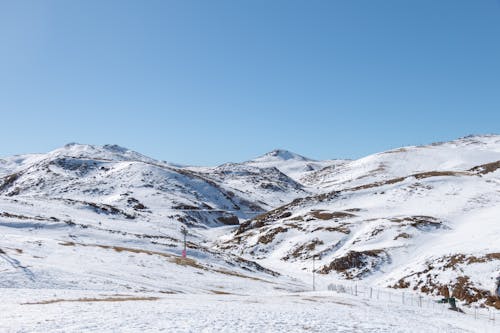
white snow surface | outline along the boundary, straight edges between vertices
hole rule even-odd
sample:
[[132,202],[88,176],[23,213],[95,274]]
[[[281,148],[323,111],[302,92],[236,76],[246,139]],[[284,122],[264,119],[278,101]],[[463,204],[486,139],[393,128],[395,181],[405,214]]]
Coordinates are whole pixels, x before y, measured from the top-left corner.
[[[403,281],[409,290],[436,285],[453,285],[461,277],[467,277],[471,288],[486,291],[496,289],[495,282],[500,273],[500,170],[475,167],[500,160],[500,135],[465,137],[451,142],[419,147],[406,147],[352,161],[342,160],[315,161],[284,150],[277,150],[250,161],[211,167],[184,167],[150,158],[116,145],[97,146],[70,144],[49,153],[0,158],[0,332],[125,332],[148,331],[205,332],[263,331],[280,332],[388,332],[474,332],[491,330],[467,317],[446,317],[431,311],[384,304],[325,292],[309,293],[313,255],[320,255],[315,263],[319,290],[325,290],[328,283],[352,278],[377,287],[391,287]],[[331,263],[360,252],[359,263],[344,270],[331,269]],[[183,246],[180,226],[188,227],[187,260],[181,257]],[[95,301],[91,299],[138,297],[134,300]],[[448,265],[458,256],[463,256],[455,266]],[[471,304],[486,304],[484,297]],[[465,299],[459,306],[471,309]],[[61,300],[46,304],[22,304]],[[224,225],[233,223],[237,217],[241,225]]]
[[[4,332],[198,332],[365,332],[495,332],[496,327],[490,323],[451,313],[444,314],[432,309],[422,309],[401,305],[396,308],[390,304],[329,292],[303,293],[276,293],[268,295],[201,295],[197,294],[173,295],[130,293],[118,295],[114,293],[82,291],[40,290],[33,296],[32,290],[20,289],[16,290],[0,289],[0,311],[2,315],[0,328]],[[125,300],[125,298],[159,297],[153,300]],[[56,301],[50,304],[28,304]],[[95,301],[115,298],[115,301]]]
[[458,139],[450,142],[436,143],[424,146],[408,146],[375,154],[356,160],[347,162],[338,166],[325,168],[304,176],[306,182],[324,189],[338,189],[352,187],[392,178],[404,176],[427,171],[463,171],[479,165],[500,160],[500,135],[485,135],[483,136],[471,136]]

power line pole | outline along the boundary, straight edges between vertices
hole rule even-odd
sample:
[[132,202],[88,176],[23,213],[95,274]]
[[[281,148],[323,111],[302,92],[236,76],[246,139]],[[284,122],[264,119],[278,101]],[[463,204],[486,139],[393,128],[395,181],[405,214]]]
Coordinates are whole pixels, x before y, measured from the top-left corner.
[[182,257],[186,259],[187,253],[186,238],[188,233],[187,228],[186,230],[185,226],[182,226],[181,229],[181,233],[183,234],[184,238],[184,248],[182,252]]
[[315,285],[315,263],[316,255],[313,255],[313,268],[312,272],[313,276],[313,291],[315,291],[316,290]]

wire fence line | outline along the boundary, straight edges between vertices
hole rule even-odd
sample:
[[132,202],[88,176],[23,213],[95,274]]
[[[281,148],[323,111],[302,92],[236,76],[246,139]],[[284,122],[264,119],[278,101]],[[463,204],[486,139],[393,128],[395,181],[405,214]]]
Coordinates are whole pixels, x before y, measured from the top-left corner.
[[436,297],[424,295],[420,293],[404,290],[406,291],[389,290],[385,288],[379,288],[355,283],[349,284],[333,283],[328,285],[328,290],[340,293],[344,293],[355,296],[391,304],[399,304],[412,307],[430,309],[438,313],[456,317],[467,316],[490,324],[494,326],[500,326],[500,311],[494,309],[489,307],[482,307],[475,305],[468,307],[461,307],[459,311],[451,311],[449,303],[439,303],[437,302],[445,297]]

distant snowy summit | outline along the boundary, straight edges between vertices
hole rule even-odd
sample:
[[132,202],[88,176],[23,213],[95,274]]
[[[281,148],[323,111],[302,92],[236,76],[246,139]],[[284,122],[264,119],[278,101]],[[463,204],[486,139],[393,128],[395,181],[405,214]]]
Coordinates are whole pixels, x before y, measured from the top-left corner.
[[270,167],[276,168],[285,174],[297,181],[302,183],[302,179],[312,172],[322,169],[329,166],[333,167],[342,164],[346,162],[346,160],[331,160],[319,161],[305,157],[287,150],[280,149],[276,149],[256,158],[242,163],[244,164],[263,168]]
[[313,160],[287,150],[281,149],[275,149],[253,160],[253,161],[258,162],[258,161],[262,162],[266,161],[275,160],[287,161],[291,160],[300,161],[315,161]]

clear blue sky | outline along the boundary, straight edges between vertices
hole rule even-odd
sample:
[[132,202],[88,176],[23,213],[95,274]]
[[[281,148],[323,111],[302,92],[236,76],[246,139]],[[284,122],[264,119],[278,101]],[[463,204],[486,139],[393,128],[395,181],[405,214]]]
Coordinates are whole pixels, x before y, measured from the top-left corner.
[[500,133],[500,0],[341,0],[316,1],[312,0],[146,1],[73,0],[45,1],[0,0],[0,156],[32,152],[46,152],[70,142],[99,144],[116,143],[159,159],[182,163],[211,165],[229,161],[242,161],[280,147],[314,158],[354,158],[398,146],[446,140],[473,133]]

